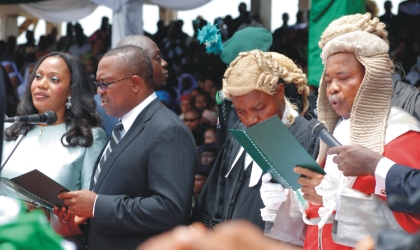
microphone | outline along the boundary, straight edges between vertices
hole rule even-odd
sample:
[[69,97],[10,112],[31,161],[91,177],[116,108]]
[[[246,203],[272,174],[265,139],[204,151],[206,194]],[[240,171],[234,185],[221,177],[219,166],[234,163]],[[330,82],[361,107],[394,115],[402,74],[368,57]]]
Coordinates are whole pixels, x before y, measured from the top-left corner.
[[318,137],[326,144],[330,147],[341,146],[341,143],[337,141],[337,140],[334,136],[330,134],[324,124],[315,119],[313,119],[308,123],[308,127],[311,131],[313,136]]
[[19,116],[8,118],[5,119],[5,122],[20,123],[26,123],[31,124],[44,123],[48,125],[50,125],[54,124],[57,120],[57,115],[52,111],[48,111],[42,114],[37,114],[31,115]]

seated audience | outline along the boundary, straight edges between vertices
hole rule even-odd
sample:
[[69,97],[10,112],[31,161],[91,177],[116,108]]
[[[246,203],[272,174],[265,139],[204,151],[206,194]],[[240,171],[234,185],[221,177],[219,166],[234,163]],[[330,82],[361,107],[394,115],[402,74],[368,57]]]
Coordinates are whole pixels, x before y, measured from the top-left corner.
[[185,123],[192,133],[197,147],[200,147],[204,142],[204,132],[206,128],[206,124],[202,123],[202,116],[200,111],[194,108],[188,111],[187,111],[183,120],[184,124]]
[[204,136],[204,142],[205,144],[216,143],[217,141],[217,137],[216,128],[214,127],[210,127],[206,129]]

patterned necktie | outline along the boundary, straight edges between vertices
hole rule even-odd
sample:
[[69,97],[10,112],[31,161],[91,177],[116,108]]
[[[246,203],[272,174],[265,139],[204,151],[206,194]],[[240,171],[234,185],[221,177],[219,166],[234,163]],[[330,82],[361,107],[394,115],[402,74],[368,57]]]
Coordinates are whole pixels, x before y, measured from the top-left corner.
[[121,135],[121,130],[123,129],[123,125],[121,121],[119,121],[112,133],[111,138],[106,149],[102,156],[98,165],[96,171],[94,175],[94,183],[95,185],[97,181],[100,173],[101,171],[101,166],[104,166],[104,164],[109,155],[112,151],[114,149],[115,149],[120,139]]

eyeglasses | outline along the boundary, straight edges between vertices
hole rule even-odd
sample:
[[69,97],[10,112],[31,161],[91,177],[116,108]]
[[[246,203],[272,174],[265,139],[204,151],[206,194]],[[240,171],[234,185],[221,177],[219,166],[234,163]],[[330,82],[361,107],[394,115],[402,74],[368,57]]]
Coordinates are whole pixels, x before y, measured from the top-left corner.
[[183,121],[186,122],[195,122],[193,121],[200,119],[198,118],[194,118],[190,119],[184,118]]
[[103,90],[107,90],[109,85],[110,85],[119,81],[121,81],[128,78],[133,76],[134,75],[129,75],[124,77],[111,82],[98,82],[96,79],[93,81],[97,89],[99,87]]

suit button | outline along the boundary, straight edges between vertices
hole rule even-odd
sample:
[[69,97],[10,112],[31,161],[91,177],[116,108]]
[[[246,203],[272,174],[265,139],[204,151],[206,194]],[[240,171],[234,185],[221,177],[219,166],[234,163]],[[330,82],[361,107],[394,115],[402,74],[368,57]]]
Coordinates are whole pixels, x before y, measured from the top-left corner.
[[386,195],[386,191],[383,189],[379,192],[383,195]]

